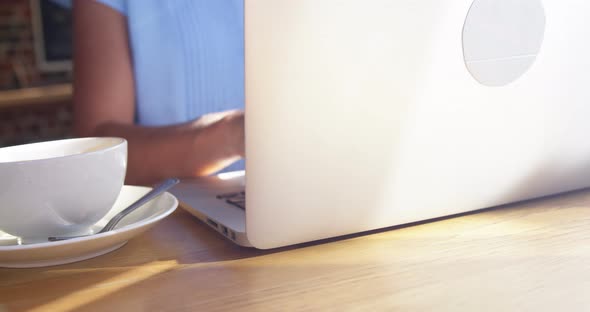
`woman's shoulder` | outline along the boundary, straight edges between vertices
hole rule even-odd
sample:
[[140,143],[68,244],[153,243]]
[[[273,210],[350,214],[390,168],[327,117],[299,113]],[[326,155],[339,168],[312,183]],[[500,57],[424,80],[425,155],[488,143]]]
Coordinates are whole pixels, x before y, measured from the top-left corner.
[[[127,0],[92,0],[105,5],[111,8],[124,15],[128,14],[127,13]],[[50,0],[53,2],[59,5],[67,8],[71,8],[72,6],[72,0]]]

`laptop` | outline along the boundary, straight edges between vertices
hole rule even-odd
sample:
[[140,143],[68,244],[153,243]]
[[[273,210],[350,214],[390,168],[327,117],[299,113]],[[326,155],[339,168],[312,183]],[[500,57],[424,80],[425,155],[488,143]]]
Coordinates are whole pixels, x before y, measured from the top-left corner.
[[238,245],[268,249],[437,218],[578,189],[590,186],[590,102],[590,42],[586,35],[590,22],[586,17],[590,2],[577,0],[421,0],[298,0],[245,0],[246,171],[225,173],[204,178],[184,180],[172,191],[185,205],[186,210]]

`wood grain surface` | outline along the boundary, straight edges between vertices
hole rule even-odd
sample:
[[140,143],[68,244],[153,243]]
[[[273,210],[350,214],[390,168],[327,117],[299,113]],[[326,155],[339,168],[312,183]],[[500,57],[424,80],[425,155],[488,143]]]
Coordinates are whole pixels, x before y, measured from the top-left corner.
[[0,269],[0,311],[329,311],[590,311],[590,191],[586,190],[426,223],[268,251],[262,251],[234,246],[181,209],[120,249],[109,254],[73,264],[35,269]]

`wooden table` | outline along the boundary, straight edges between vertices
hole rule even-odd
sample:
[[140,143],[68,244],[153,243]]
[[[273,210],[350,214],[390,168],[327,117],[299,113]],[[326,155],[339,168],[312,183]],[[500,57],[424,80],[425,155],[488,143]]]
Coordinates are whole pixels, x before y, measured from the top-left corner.
[[74,264],[38,269],[0,269],[0,311],[239,311],[291,311],[295,310],[340,311],[590,311],[590,191],[581,191],[553,198],[538,200],[443,220],[360,236],[269,251],[261,251],[236,247],[211,231],[183,210],[178,211],[143,235],[132,240],[123,248],[104,256]]

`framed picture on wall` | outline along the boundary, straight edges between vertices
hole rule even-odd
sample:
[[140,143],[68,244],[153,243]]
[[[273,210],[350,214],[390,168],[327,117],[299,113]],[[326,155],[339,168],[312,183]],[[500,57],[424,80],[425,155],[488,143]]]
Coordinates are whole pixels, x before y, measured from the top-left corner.
[[72,21],[71,10],[63,7],[49,0],[30,0],[34,42],[35,48],[35,55],[39,70],[50,72],[64,72],[72,70]]

